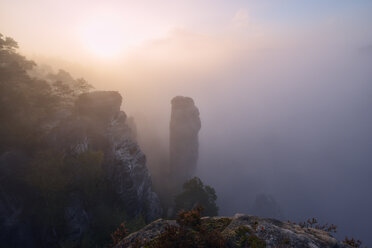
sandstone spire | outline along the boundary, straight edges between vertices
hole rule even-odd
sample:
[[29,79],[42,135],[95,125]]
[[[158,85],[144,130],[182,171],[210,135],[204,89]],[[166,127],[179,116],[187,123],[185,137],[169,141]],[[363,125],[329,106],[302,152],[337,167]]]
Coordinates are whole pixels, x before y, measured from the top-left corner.
[[195,105],[193,99],[189,97],[177,96],[172,99],[171,104],[172,105],[170,127],[170,160],[171,174],[174,180],[179,183],[182,183],[193,175],[196,169],[198,157],[198,133],[201,127],[201,122],[199,116],[199,110]]

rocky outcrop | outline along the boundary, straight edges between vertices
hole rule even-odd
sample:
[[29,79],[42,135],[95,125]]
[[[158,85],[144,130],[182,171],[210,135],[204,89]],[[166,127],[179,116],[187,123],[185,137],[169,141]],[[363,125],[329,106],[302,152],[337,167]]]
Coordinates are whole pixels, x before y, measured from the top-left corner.
[[[76,115],[73,121],[69,120],[67,124],[59,131],[59,135],[64,135],[67,133],[76,132],[70,140],[64,143],[69,151],[75,153],[80,153],[89,149],[94,150],[100,150],[104,152],[104,168],[109,179],[113,186],[116,193],[126,207],[127,212],[132,216],[145,213],[146,221],[151,221],[160,216],[162,212],[158,198],[152,189],[151,178],[146,165],[146,157],[135,141],[135,135],[132,131],[127,123],[127,116],[120,108],[122,101],[121,95],[117,92],[103,91],[82,94],[76,101],[75,110]],[[69,123],[74,123],[68,128],[71,131],[65,130]]]
[[65,214],[64,218],[65,218],[67,224],[67,228],[68,232],[64,235],[68,238],[67,239],[73,242],[78,242],[80,238],[84,235],[84,232],[88,230],[89,226],[89,220],[90,222],[89,216],[86,210],[83,205],[82,201],[79,196],[79,195],[72,193],[70,196],[69,203],[67,207],[65,209]]
[[21,152],[16,151],[4,152],[0,157],[0,246],[11,247],[25,247],[25,244],[28,244],[28,247],[37,247],[34,229],[30,219],[25,220],[21,216],[27,211],[28,203],[32,197],[32,192],[27,188],[25,186],[20,177],[28,159],[27,155]]
[[[223,247],[229,247],[233,248],[238,247],[295,247],[324,248],[331,247],[335,248],[350,247],[334,239],[328,232],[312,228],[304,228],[292,223],[283,222],[273,219],[267,219],[249,215],[237,214],[233,217],[206,217],[202,218],[202,223],[208,228],[220,232],[226,243]],[[122,247],[123,243],[127,245],[124,247],[133,247],[141,241],[146,240],[146,244],[151,248],[151,241],[155,240],[162,233],[164,233],[166,226],[178,226],[177,222],[173,220],[165,220],[159,219],[140,230],[127,236],[117,247]]]
[[134,142],[132,133],[125,131],[130,128],[126,125],[126,120],[124,112],[120,112],[110,123],[107,131],[110,145],[110,150],[107,154],[105,164],[107,165],[108,175],[114,186],[117,193],[120,197],[122,201],[126,203],[128,213],[135,215],[142,213],[146,213],[146,220],[149,221],[153,220],[161,215],[162,211],[157,195],[152,190],[152,185],[150,176],[146,164],[146,156],[140,149],[138,145]]
[[[64,110],[64,114],[46,124],[45,134],[40,138],[43,145],[42,149],[57,151],[65,156],[76,157],[80,154],[89,151],[99,151],[103,153],[102,173],[109,185],[110,195],[107,197],[108,201],[113,201],[131,217],[144,216],[146,221],[151,221],[161,216],[162,210],[157,195],[153,192],[151,178],[146,165],[146,157],[135,141],[135,135],[127,123],[127,116],[120,108],[123,99],[118,92],[108,91],[98,91],[79,95],[72,108]],[[43,209],[32,209],[30,203],[40,201],[40,196],[36,194],[24,179],[27,172],[27,164],[32,158],[22,152],[10,151],[0,155],[0,244],[9,247],[60,247],[61,241],[78,245],[81,239],[95,220],[91,209],[85,204],[78,189],[69,189],[66,199],[61,206],[63,214],[59,214],[64,220],[64,231],[57,231],[53,225],[40,223],[43,213]],[[78,181],[82,179],[75,176],[73,180]]]
[[193,99],[189,97],[177,96],[172,99],[171,103],[172,107],[170,125],[170,159],[171,175],[175,181],[182,184],[186,180],[193,176],[195,172],[197,164],[199,143],[198,142],[198,134],[201,127],[201,123],[198,109],[195,105]]

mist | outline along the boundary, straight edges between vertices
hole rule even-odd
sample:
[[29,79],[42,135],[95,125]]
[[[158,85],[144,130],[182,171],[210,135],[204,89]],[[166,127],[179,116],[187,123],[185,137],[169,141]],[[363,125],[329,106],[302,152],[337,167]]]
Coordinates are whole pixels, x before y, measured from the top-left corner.
[[[214,111],[200,104],[203,127],[201,134],[201,146],[200,175],[215,187],[220,197],[221,214],[230,215],[237,211],[244,212],[251,211],[255,196],[260,193],[270,194],[277,200],[284,211],[284,218],[294,220],[306,219],[306,216],[316,216],[323,222],[337,223],[341,236],[351,232],[368,240],[369,235],[367,226],[371,218],[370,210],[372,202],[369,196],[371,194],[370,167],[371,156],[368,147],[371,147],[370,117],[371,95],[370,74],[367,60],[356,51],[344,52],[335,56],[322,54],[317,61],[303,63],[295,59],[289,65],[265,63],[264,67],[271,64],[268,70],[256,67],[248,69],[240,75],[241,81],[227,89],[221,94],[216,93],[216,97],[213,101],[217,107]],[[208,117],[204,111],[212,112]]]
[[[257,195],[262,194],[271,196],[281,208],[281,220],[302,221],[315,216],[322,223],[331,223],[338,226],[337,238],[341,239],[348,235],[362,240],[364,245],[371,246],[370,224],[372,220],[372,128],[372,48],[372,23],[367,14],[368,7],[357,17],[358,10],[327,16],[314,16],[302,22],[264,21],[245,9],[235,9],[224,24],[214,29],[195,28],[191,25],[175,26],[160,38],[147,39],[118,59],[111,61],[92,60],[87,56],[80,61],[55,54],[34,54],[29,51],[24,51],[41,66],[46,63],[56,69],[62,68],[79,77],[83,77],[99,90],[118,90],[123,97],[122,111],[133,118],[136,125],[139,143],[147,157],[147,163],[155,185],[160,184],[163,172],[168,170],[169,144],[170,100],[177,95],[192,97],[199,109],[202,127],[199,136],[199,157],[196,175],[217,190],[219,214],[229,216],[239,213],[255,214],[254,204]],[[21,44],[28,41],[20,39]]]
[[338,239],[350,234],[370,245],[369,226],[372,216],[370,211],[372,207],[371,158],[372,136],[371,127],[372,121],[370,109],[372,102],[371,69],[372,54],[364,50],[363,44],[343,44],[335,46],[330,42],[318,41],[321,45],[316,46],[311,42],[296,43],[293,47],[281,46],[267,47],[236,56],[223,65],[213,65],[209,72],[202,74],[192,67],[189,72],[170,71],[170,76],[154,75],[144,87],[139,83],[140,93],[130,92],[124,87],[120,89],[127,100],[124,108],[134,116],[139,130],[139,140],[149,159],[149,165],[155,180],[160,167],[167,166],[170,100],[174,95],[192,96],[201,113],[202,127],[200,134],[200,155],[197,175],[217,190],[220,214],[229,216],[238,212],[255,214],[253,208],[256,196],[261,193],[273,196],[282,210],[281,220],[302,221],[310,217],[316,217],[322,223],[332,223],[338,225]]
[[[281,220],[302,221],[310,217],[316,217],[322,223],[332,223],[338,226],[336,237],[341,238],[350,235],[361,239],[367,245],[371,244],[368,227],[372,217],[370,210],[372,206],[372,189],[371,174],[372,120],[370,108],[372,104],[371,64],[372,54],[366,43],[357,39],[346,41],[332,24],[328,29],[306,32],[301,35],[292,33],[285,37],[271,36],[272,42],[260,43],[262,37],[253,35],[245,37],[246,43],[239,40],[239,46],[235,46],[236,38],[222,42],[192,34],[185,48],[183,41],[186,32],[173,32],[168,39],[151,42],[145,46],[144,51],[156,51],[161,54],[170,53],[184,49],[184,53],[170,58],[146,56],[127,61],[106,71],[85,74],[75,66],[66,66],[69,70],[85,77],[99,89],[117,89],[124,97],[123,110],[136,121],[139,142],[148,158],[148,165],[153,176],[153,181],[161,180],[163,172],[168,170],[170,101],[174,96],[181,95],[192,97],[200,111],[202,126],[199,137],[200,147],[197,175],[217,190],[220,215],[232,215],[238,212],[254,214],[253,207],[257,194],[271,195],[277,202],[282,212]],[[200,43],[200,39],[207,40],[207,44]],[[322,36],[327,30],[332,34]],[[193,63],[195,56],[198,62]]]
[[[169,115],[169,99],[174,95],[180,94],[192,96],[201,112],[202,128],[200,135],[200,154],[198,175],[217,190],[221,215],[232,215],[237,212],[251,213],[256,195],[262,193],[271,195],[278,201],[283,213],[283,220],[301,221],[313,215],[323,222],[338,224],[340,238],[346,235],[353,235],[370,243],[368,225],[372,218],[370,211],[372,206],[371,193],[371,155],[370,150],[372,142],[370,107],[372,103],[371,92],[371,53],[362,52],[359,46],[347,46],[333,47],[329,44],[317,49],[309,45],[303,47],[281,48],[254,52],[229,64],[225,69],[201,80],[195,79],[168,82],[169,90],[158,92],[161,96],[156,96],[156,90],[152,90],[152,96],[147,96],[151,105],[146,112],[147,118],[142,120],[150,126],[141,126],[141,116],[135,117],[140,128],[153,130],[141,133],[156,133],[148,138],[164,142],[163,148],[166,153]],[[143,141],[144,149],[151,151],[155,148]],[[153,142],[159,155],[159,142]]]

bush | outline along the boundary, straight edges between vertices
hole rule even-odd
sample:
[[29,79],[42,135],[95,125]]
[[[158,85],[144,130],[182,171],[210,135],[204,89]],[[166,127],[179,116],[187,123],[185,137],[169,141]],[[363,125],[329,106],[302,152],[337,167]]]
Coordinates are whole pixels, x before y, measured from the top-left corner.
[[29,72],[36,68],[36,63],[27,59],[18,53],[18,43],[9,37],[5,37],[0,33],[0,121],[0,153],[14,149],[24,149],[28,152],[40,147],[41,137],[45,136],[46,132],[45,124],[51,123],[55,117],[55,113],[72,105],[77,95],[81,93],[89,91],[92,87],[83,79],[73,79],[69,74],[65,72],[71,79],[67,77],[61,77],[61,72],[40,78],[32,77]]
[[165,226],[165,232],[161,234],[158,238],[148,244],[148,247],[155,248],[168,248],[175,247],[173,248],[194,247],[224,247],[225,243],[224,239],[220,233],[216,231],[210,231],[206,226],[202,225],[201,217],[202,207],[197,207],[190,211],[180,211],[178,215],[177,223],[179,224],[179,227],[173,226]]
[[347,237],[346,236],[343,242],[343,243],[352,247],[358,248],[361,247],[362,243],[360,240],[356,240],[353,238],[350,239]]
[[300,222],[299,224],[302,228],[306,227],[307,228],[312,228],[325,231],[329,233],[333,232],[336,233],[337,231],[337,226],[332,224],[329,225],[328,223],[321,225],[323,224],[318,224],[318,222],[316,218],[310,218],[312,219],[307,219],[307,221],[305,222]]
[[[208,248],[214,248],[225,247],[226,241],[223,237],[220,230],[216,230],[209,228],[208,224],[201,219],[201,215],[203,208],[199,206],[190,211],[180,211],[178,215],[177,222],[179,226],[169,225],[165,226],[165,231],[161,234],[155,239],[149,242],[143,241],[141,242],[138,238],[135,242],[135,247],[158,248],[195,248],[199,247]],[[124,248],[127,244],[122,244]]]
[[128,232],[125,226],[125,224],[124,222],[110,235],[114,246],[120,243],[120,242],[128,233]]
[[204,208],[203,214],[206,216],[214,216],[218,215],[218,208],[216,204],[216,200],[217,198],[215,190],[211,187],[203,184],[199,177],[195,177],[187,181],[183,185],[183,190],[180,194],[175,197],[175,211],[186,210],[190,210],[194,208],[199,205]]
[[[313,217],[314,218],[309,218],[305,221],[301,222],[300,221],[298,225],[303,228],[311,228],[320,230],[328,232],[331,236],[332,231],[334,233],[338,232],[337,231],[337,226],[333,224],[327,224],[329,223],[323,224],[319,224],[317,219]],[[294,221],[293,224],[296,224]]]

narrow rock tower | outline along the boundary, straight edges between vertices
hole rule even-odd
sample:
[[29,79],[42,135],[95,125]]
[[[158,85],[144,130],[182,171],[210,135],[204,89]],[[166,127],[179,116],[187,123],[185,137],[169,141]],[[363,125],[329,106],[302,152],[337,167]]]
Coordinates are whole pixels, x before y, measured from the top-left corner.
[[198,109],[195,105],[193,99],[189,97],[177,96],[171,100],[172,110],[171,109],[170,131],[170,165],[171,175],[176,184],[181,184],[194,175],[196,169],[198,157],[198,133],[201,127],[201,123]]

